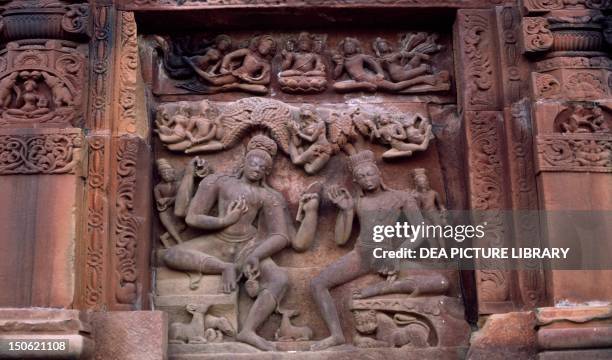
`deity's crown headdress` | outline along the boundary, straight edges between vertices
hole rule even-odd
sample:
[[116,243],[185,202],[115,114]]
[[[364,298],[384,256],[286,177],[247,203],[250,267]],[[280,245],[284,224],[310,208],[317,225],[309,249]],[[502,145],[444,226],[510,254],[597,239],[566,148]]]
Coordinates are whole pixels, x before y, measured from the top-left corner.
[[413,169],[413,177],[415,178],[421,176],[427,176],[426,169],[424,168],[417,168]]
[[350,167],[353,172],[359,167],[365,164],[370,164],[376,166],[374,153],[369,150],[363,150],[349,157]]
[[275,156],[277,152],[277,145],[275,141],[268,137],[264,135],[255,135],[249,142],[247,146],[247,153],[252,151],[259,150],[264,152],[270,156],[271,158]]
[[159,172],[160,171],[168,169],[173,169],[169,162],[165,159],[163,158],[161,158],[156,161]]

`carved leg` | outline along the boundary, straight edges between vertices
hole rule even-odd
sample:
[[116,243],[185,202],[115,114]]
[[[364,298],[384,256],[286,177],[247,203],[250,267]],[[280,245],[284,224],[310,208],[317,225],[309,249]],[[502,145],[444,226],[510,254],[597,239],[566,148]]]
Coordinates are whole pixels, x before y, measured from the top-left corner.
[[245,342],[265,351],[275,351],[275,345],[256,334],[256,330],[264,323],[275,310],[283,296],[287,288],[288,278],[285,270],[277,266],[271,259],[267,258],[260,263],[261,275],[261,285],[263,289],[250,309],[242,329],[235,339]]
[[159,213],[160,221],[167,231],[177,243],[183,242],[178,230],[176,222],[178,219],[174,217],[170,210],[166,210]]
[[363,275],[369,272],[369,267],[367,263],[363,262],[358,250],[353,250],[321,271],[319,275],[312,280],[311,285],[312,294],[323,318],[331,334],[329,337],[319,341],[311,346],[312,351],[322,350],[332,346],[343,344],[345,340],[340,324],[338,313],[331,296],[329,290],[339,285],[346,283]]

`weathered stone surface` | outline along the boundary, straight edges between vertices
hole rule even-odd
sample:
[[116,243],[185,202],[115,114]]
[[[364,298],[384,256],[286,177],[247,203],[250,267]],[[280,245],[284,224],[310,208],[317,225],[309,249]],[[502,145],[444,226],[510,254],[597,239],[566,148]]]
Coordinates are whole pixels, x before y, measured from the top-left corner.
[[91,322],[93,329],[93,334],[96,340],[96,345],[94,358],[98,360],[116,359],[135,360],[158,360],[167,358],[168,324],[167,314],[161,311],[131,311],[129,312],[96,312],[91,314]]
[[481,329],[473,333],[470,342],[470,349],[466,358],[473,360],[486,359],[535,359],[537,352],[537,345],[535,340],[536,330],[536,319],[533,312],[511,312],[513,313],[491,315],[487,317]]

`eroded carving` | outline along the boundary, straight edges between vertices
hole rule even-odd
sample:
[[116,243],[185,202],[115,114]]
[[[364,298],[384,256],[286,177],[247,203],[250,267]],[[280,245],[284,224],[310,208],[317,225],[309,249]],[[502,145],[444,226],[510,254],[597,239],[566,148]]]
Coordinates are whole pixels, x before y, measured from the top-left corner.
[[562,134],[540,135],[536,138],[537,157],[538,171],[580,171],[603,172],[612,172],[612,136],[609,134],[577,134]]
[[555,130],[564,133],[609,133],[610,129],[609,120],[606,119],[606,115],[601,107],[597,105],[591,106],[587,106],[580,104],[570,106],[572,107],[560,113],[555,120]]

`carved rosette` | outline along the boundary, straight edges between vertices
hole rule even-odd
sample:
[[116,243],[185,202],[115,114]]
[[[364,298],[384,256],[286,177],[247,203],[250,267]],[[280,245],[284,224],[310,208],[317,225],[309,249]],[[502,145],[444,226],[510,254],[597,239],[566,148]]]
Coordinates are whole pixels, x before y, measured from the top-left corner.
[[16,130],[0,132],[0,175],[33,174],[72,174],[76,173],[81,157],[83,142],[80,129],[67,129],[63,130]]
[[523,19],[522,23],[523,37],[523,43],[524,51],[529,53],[549,50],[553,44],[553,35],[549,28],[549,25],[547,19],[542,17],[528,17]]
[[536,136],[537,162],[537,172],[549,171],[582,172],[612,172],[612,134],[545,134]]

